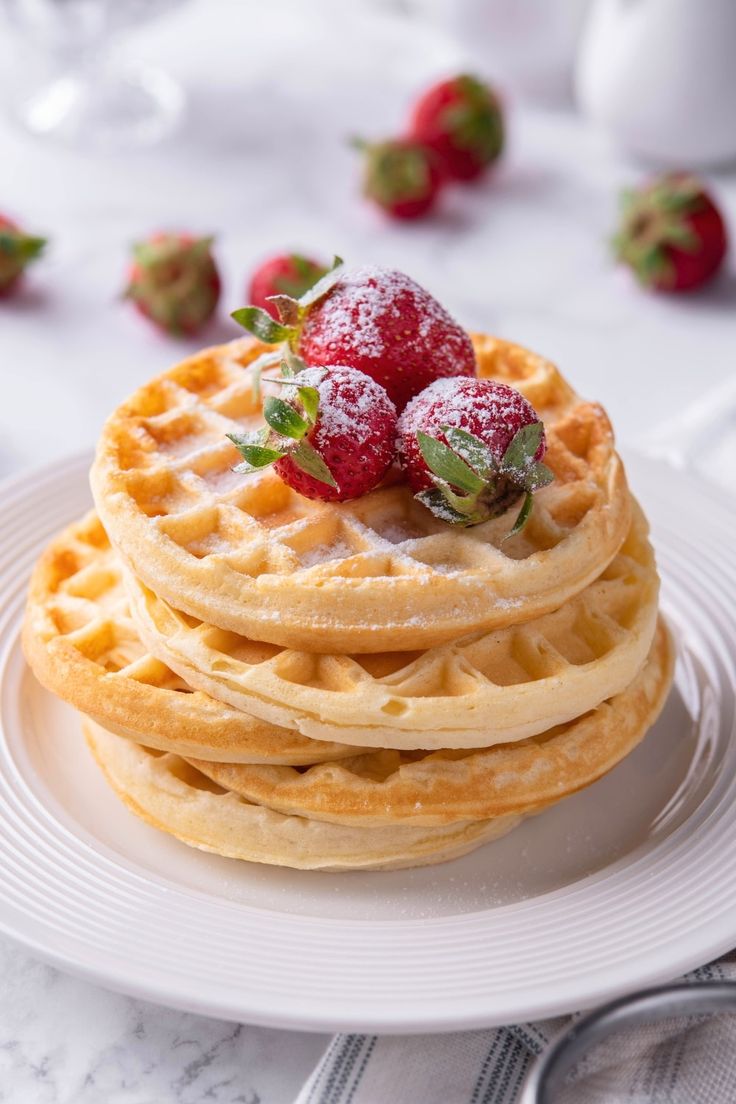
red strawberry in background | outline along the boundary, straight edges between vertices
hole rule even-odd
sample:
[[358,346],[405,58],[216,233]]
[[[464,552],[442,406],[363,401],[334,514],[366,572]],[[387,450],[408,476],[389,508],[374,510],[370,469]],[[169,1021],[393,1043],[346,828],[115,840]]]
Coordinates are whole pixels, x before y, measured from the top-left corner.
[[711,280],[718,272],[725,258],[728,242],[724,221],[716,205],[697,178],[683,173],[663,175],[638,191],[627,191],[622,197],[622,220],[613,244],[616,258],[629,266],[643,285],[660,291],[679,292],[696,289]]
[[265,310],[277,319],[278,315],[275,305],[269,302],[269,298],[283,294],[298,299],[314,285],[328,270],[328,266],[296,253],[288,253],[272,257],[260,264],[251,276],[248,292],[249,302]]
[[19,283],[26,266],[38,258],[47,244],[46,239],[26,234],[16,223],[0,214],[0,297],[9,296]]
[[474,525],[499,516],[524,495],[524,502],[511,533],[517,533],[531,514],[533,492],[552,481],[553,474],[541,461],[547,449],[543,426],[533,407],[519,392],[505,384],[485,379],[458,378],[438,380],[411,401],[400,418],[398,445],[400,462],[417,497],[440,519],[463,526]]
[[128,284],[124,294],[134,303],[138,311],[172,336],[185,336],[195,334],[213,315],[220,297],[221,283],[217,267],[211,251],[212,237],[198,238],[186,233],[157,233],[133,246],[133,263],[129,271]]
[[383,388],[359,371],[345,366],[309,367],[289,353],[285,361],[282,397],[268,396],[263,404],[267,427],[254,434],[228,434],[245,460],[233,470],[248,473],[272,464],[285,483],[307,498],[329,501],[343,501],[359,497],[374,489],[384,477],[394,458],[397,419],[394,406]]
[[339,265],[299,301],[281,297],[277,302],[282,321],[277,323],[258,308],[247,307],[232,313],[238,322],[266,343],[286,343],[310,365],[342,364],[358,369],[383,386],[400,412],[410,399],[434,380],[454,376],[475,376],[475,355],[469,336],[428,292],[403,272],[371,266],[346,271]]
[[435,152],[447,177],[463,181],[470,181],[481,175],[501,154],[504,143],[504,126],[502,108],[494,90],[473,76],[462,75],[440,82],[428,89],[414,105],[410,123],[410,135]]
[[439,162],[432,150],[420,142],[410,138],[399,138],[371,144],[358,141],[354,143],[364,154],[363,192],[365,196],[379,206],[391,217],[403,220],[412,220],[425,216],[434,206],[442,184],[442,174]]

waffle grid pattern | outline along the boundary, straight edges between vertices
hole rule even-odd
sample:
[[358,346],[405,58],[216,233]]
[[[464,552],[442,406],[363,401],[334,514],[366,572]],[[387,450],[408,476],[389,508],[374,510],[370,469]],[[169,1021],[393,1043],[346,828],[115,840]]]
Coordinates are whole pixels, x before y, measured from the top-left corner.
[[469,752],[444,750],[428,755],[382,750],[331,763],[299,768],[217,764],[194,761],[194,765],[223,788],[283,813],[312,817],[329,822],[370,826],[408,823],[430,826],[508,815],[529,815],[594,782],[614,766],[639,743],[660,712],[670,685],[674,660],[672,643],[665,625],[661,622],[647,659],[630,686],[595,709],[528,741]]
[[614,555],[628,528],[628,495],[608,421],[600,407],[579,400],[550,363],[513,345],[478,337],[479,374],[511,382],[531,400],[545,421],[549,447],[546,459],[557,480],[537,495],[533,515],[524,532],[501,546],[510,526],[507,516],[463,532],[451,531],[414,500],[405,485],[389,485],[355,502],[336,506],[303,499],[269,470],[244,477],[230,471],[239,456],[224,434],[261,425],[261,410],[253,398],[251,374],[242,370],[264,348],[249,339],[210,350],[177,366],[142,389],[107,422],[91,477],[98,509],[113,543],[130,566],[152,589],[178,608],[213,624],[278,644],[320,651],[379,651],[428,646],[476,629],[528,619],[557,606],[596,576]]
[[302,763],[354,753],[354,749],[307,739],[295,732],[279,728],[216,701],[191,687],[143,646],[129,612],[119,563],[95,514],[91,514],[56,537],[39,561],[32,577],[24,628],[24,648],[36,675],[52,691],[111,730],[159,749],[231,761]]
[[296,728],[307,736],[373,747],[428,748],[482,746],[526,737],[577,716],[628,686],[645,660],[656,626],[658,579],[644,515],[635,505],[632,528],[619,553],[598,579],[558,610],[528,623],[472,636],[422,652],[327,656],[276,648],[204,624],[174,610],[126,572],[134,619],[147,646],[187,681],[219,699],[273,723]]

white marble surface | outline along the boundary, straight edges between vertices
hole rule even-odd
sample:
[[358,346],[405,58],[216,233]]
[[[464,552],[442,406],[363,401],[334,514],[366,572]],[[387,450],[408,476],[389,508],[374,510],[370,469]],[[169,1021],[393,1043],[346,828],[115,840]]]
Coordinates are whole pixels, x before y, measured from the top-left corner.
[[[216,232],[226,283],[223,309],[240,305],[245,275],[259,257],[283,246],[403,267],[435,291],[462,320],[534,346],[557,360],[582,391],[605,402],[624,441],[645,441],[657,426],[682,414],[707,389],[723,385],[731,374],[736,324],[736,277],[732,268],[710,291],[683,302],[643,295],[608,259],[605,242],[615,216],[615,191],[641,173],[567,109],[511,106],[509,153],[502,170],[475,190],[452,192],[434,221],[402,228],[386,224],[357,199],[355,157],[343,142],[350,133],[379,136],[397,126],[411,89],[457,63],[461,52],[430,24],[410,22],[401,5],[273,0],[267,6],[229,0],[199,0],[131,43],[181,76],[192,93],[188,127],[164,149],[136,156],[91,158],[38,145],[0,121],[0,207],[54,238],[46,260],[37,266],[20,297],[0,305],[0,475],[15,472],[93,443],[101,420],[118,399],[186,349],[152,333],[118,298],[127,242],[161,224]],[[320,1037],[230,1025],[141,1004],[60,974],[0,941],[0,1100],[27,1104],[165,1104],[212,1101],[228,1104],[288,1104],[324,1045]],[[736,226],[736,181],[722,176],[714,184]],[[5,36],[0,36],[0,72],[11,73],[19,55]],[[237,330],[222,319],[204,337],[215,339]]]

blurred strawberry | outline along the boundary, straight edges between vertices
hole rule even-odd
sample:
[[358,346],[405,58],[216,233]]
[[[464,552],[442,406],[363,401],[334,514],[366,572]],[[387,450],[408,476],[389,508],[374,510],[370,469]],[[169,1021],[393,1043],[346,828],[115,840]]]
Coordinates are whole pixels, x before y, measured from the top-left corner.
[[424,216],[433,208],[442,184],[442,175],[438,161],[433,151],[420,142],[409,138],[399,138],[372,144],[357,141],[353,144],[364,153],[363,191],[365,196],[379,206],[391,217],[403,220],[411,220]]
[[29,235],[20,229],[16,223],[0,214],[0,298],[10,295],[17,286],[27,265],[31,263],[39,257],[47,243],[45,238]]
[[275,304],[268,300],[274,296],[285,295],[297,300],[314,285],[328,270],[328,266],[296,253],[276,255],[260,264],[252,274],[246,296],[250,303],[267,311],[275,320],[279,317]]
[[500,156],[504,143],[504,126],[502,108],[494,90],[473,76],[461,75],[436,84],[427,90],[414,105],[410,123],[410,136],[435,151],[445,174],[452,179],[467,181],[475,179]]
[[643,285],[660,291],[677,292],[693,290],[708,282],[716,275],[724,260],[728,244],[725,223],[716,205],[697,178],[684,173],[670,173],[656,179],[638,191],[626,191],[622,197],[622,217],[619,230],[613,241],[614,252],[618,260],[629,266]]
[[183,336],[195,334],[212,316],[219,300],[221,285],[218,270],[211,251],[212,237],[197,238],[189,234],[159,232],[133,246],[133,263],[130,269],[125,294],[142,314],[172,336]]

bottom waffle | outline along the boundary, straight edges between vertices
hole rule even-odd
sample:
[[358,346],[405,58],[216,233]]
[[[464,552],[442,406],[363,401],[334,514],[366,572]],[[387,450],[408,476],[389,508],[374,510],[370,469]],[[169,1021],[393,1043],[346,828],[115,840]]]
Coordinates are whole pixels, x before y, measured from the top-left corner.
[[113,790],[135,814],[148,823],[201,850],[248,861],[305,869],[330,871],[399,869],[437,863],[459,857],[488,841],[504,835],[520,823],[521,816],[509,816],[432,828],[409,825],[371,828],[335,824],[284,814],[247,801],[242,796],[224,789],[176,754],[153,751],[108,731],[86,719],[84,729],[88,744]]
[[436,863],[458,857],[514,828],[525,817],[596,781],[637,745],[660,712],[672,678],[673,646],[665,626],[660,622],[649,658],[630,687],[583,717],[524,742],[472,752],[447,751],[420,756],[415,753],[379,752],[299,771],[292,768],[257,768],[247,765],[191,761],[173,753],[150,749],[110,732],[91,720],[84,721],[87,740],[110,785],[133,812],[150,824],[199,849],[255,862],[326,871],[395,869]]

